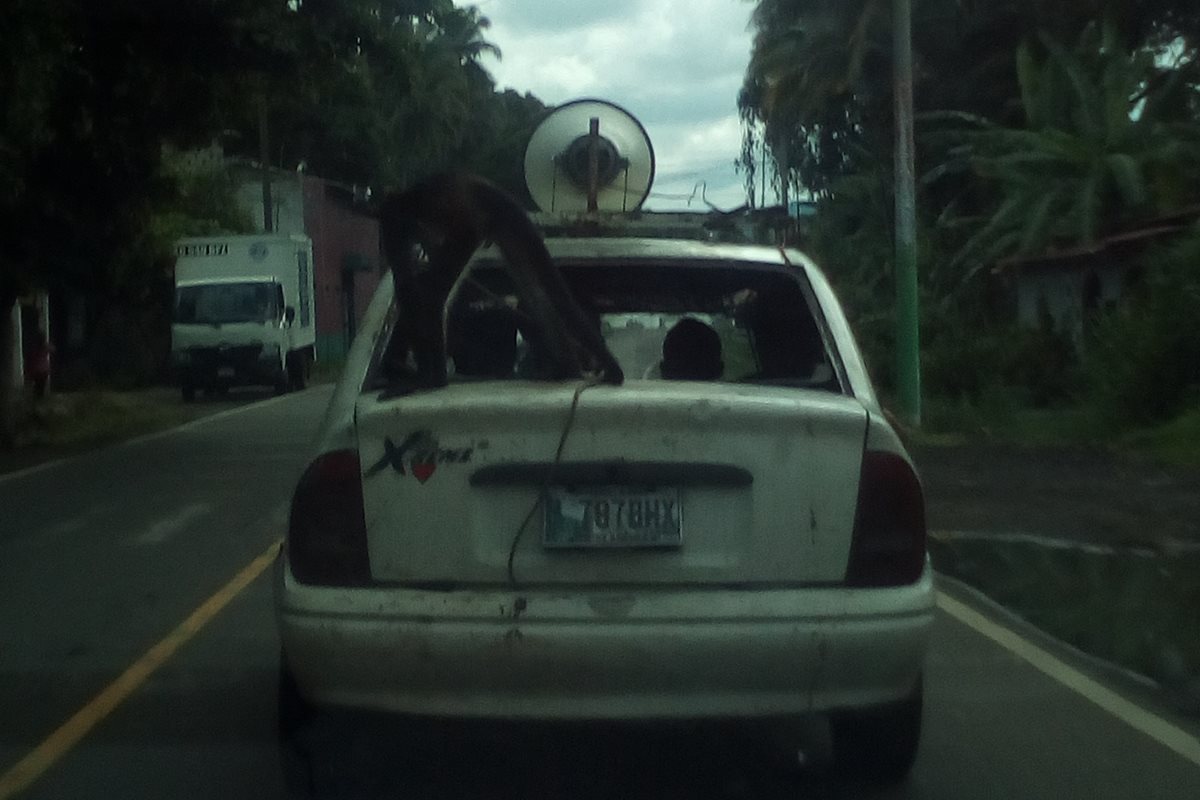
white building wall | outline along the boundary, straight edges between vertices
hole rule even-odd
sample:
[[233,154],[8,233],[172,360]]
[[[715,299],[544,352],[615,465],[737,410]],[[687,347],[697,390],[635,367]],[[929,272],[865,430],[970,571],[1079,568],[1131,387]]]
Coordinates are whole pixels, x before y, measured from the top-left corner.
[[[302,177],[300,173],[291,174],[273,171],[271,183],[272,205],[275,232],[284,235],[305,234]],[[239,168],[233,173],[236,180],[238,204],[248,212],[257,232],[264,232],[262,186],[261,173],[251,168]]]
[[1121,298],[1124,279],[1124,268],[1119,265],[1103,265],[1087,270],[1057,268],[1027,269],[1019,278],[1017,287],[1018,321],[1022,327],[1035,328],[1040,325],[1043,305],[1049,313],[1055,330],[1069,333],[1077,345],[1082,345],[1085,310],[1085,289],[1090,276],[1094,274],[1098,282],[1100,308],[1114,304]]

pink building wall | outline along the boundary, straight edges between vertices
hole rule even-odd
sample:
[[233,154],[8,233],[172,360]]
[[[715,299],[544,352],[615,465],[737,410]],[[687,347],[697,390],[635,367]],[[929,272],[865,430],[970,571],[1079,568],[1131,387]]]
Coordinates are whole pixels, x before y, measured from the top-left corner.
[[348,349],[352,334],[356,332],[380,277],[381,258],[378,221],[363,210],[355,208],[351,191],[317,177],[305,175],[303,180],[304,230],[313,242],[317,350],[319,359],[341,358]]

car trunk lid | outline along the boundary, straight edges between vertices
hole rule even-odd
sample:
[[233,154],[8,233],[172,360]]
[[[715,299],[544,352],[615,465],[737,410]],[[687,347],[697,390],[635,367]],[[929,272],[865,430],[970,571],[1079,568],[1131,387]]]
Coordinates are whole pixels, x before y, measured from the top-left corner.
[[[591,386],[576,395],[576,385],[509,381],[466,383],[395,398],[376,393],[361,396],[356,413],[371,571],[374,581],[449,586],[504,583],[511,576],[525,584],[794,584],[839,582],[844,576],[854,520],[867,414],[853,398],[810,390],[693,382],[629,381],[625,386]],[[549,486],[548,503],[538,500]]]

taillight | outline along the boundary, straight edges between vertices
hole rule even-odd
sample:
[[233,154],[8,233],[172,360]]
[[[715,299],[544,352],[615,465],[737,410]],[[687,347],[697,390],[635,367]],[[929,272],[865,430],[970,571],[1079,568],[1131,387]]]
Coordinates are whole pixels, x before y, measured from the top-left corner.
[[292,499],[287,540],[288,561],[295,578],[302,583],[335,586],[364,585],[370,579],[360,466],[357,455],[353,450],[338,450],[321,455],[312,462],[302,476]]
[[913,469],[903,457],[889,452],[867,451],[864,455],[850,556],[846,577],[846,584],[862,587],[896,586],[913,583],[919,579],[924,568],[926,549],[925,505],[920,483]]

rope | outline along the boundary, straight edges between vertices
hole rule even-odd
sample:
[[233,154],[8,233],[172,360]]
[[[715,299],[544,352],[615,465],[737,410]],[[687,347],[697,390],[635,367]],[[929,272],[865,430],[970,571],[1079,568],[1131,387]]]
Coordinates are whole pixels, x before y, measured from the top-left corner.
[[507,575],[510,586],[515,589],[517,585],[514,569],[514,560],[518,546],[525,531],[536,512],[544,503],[554,479],[554,475],[561,460],[570,431],[572,430],[580,397],[585,390],[600,383],[598,378],[590,378],[580,383],[574,391],[570,408],[556,450],[554,457],[538,496],[529,510],[513,538],[507,560]]

